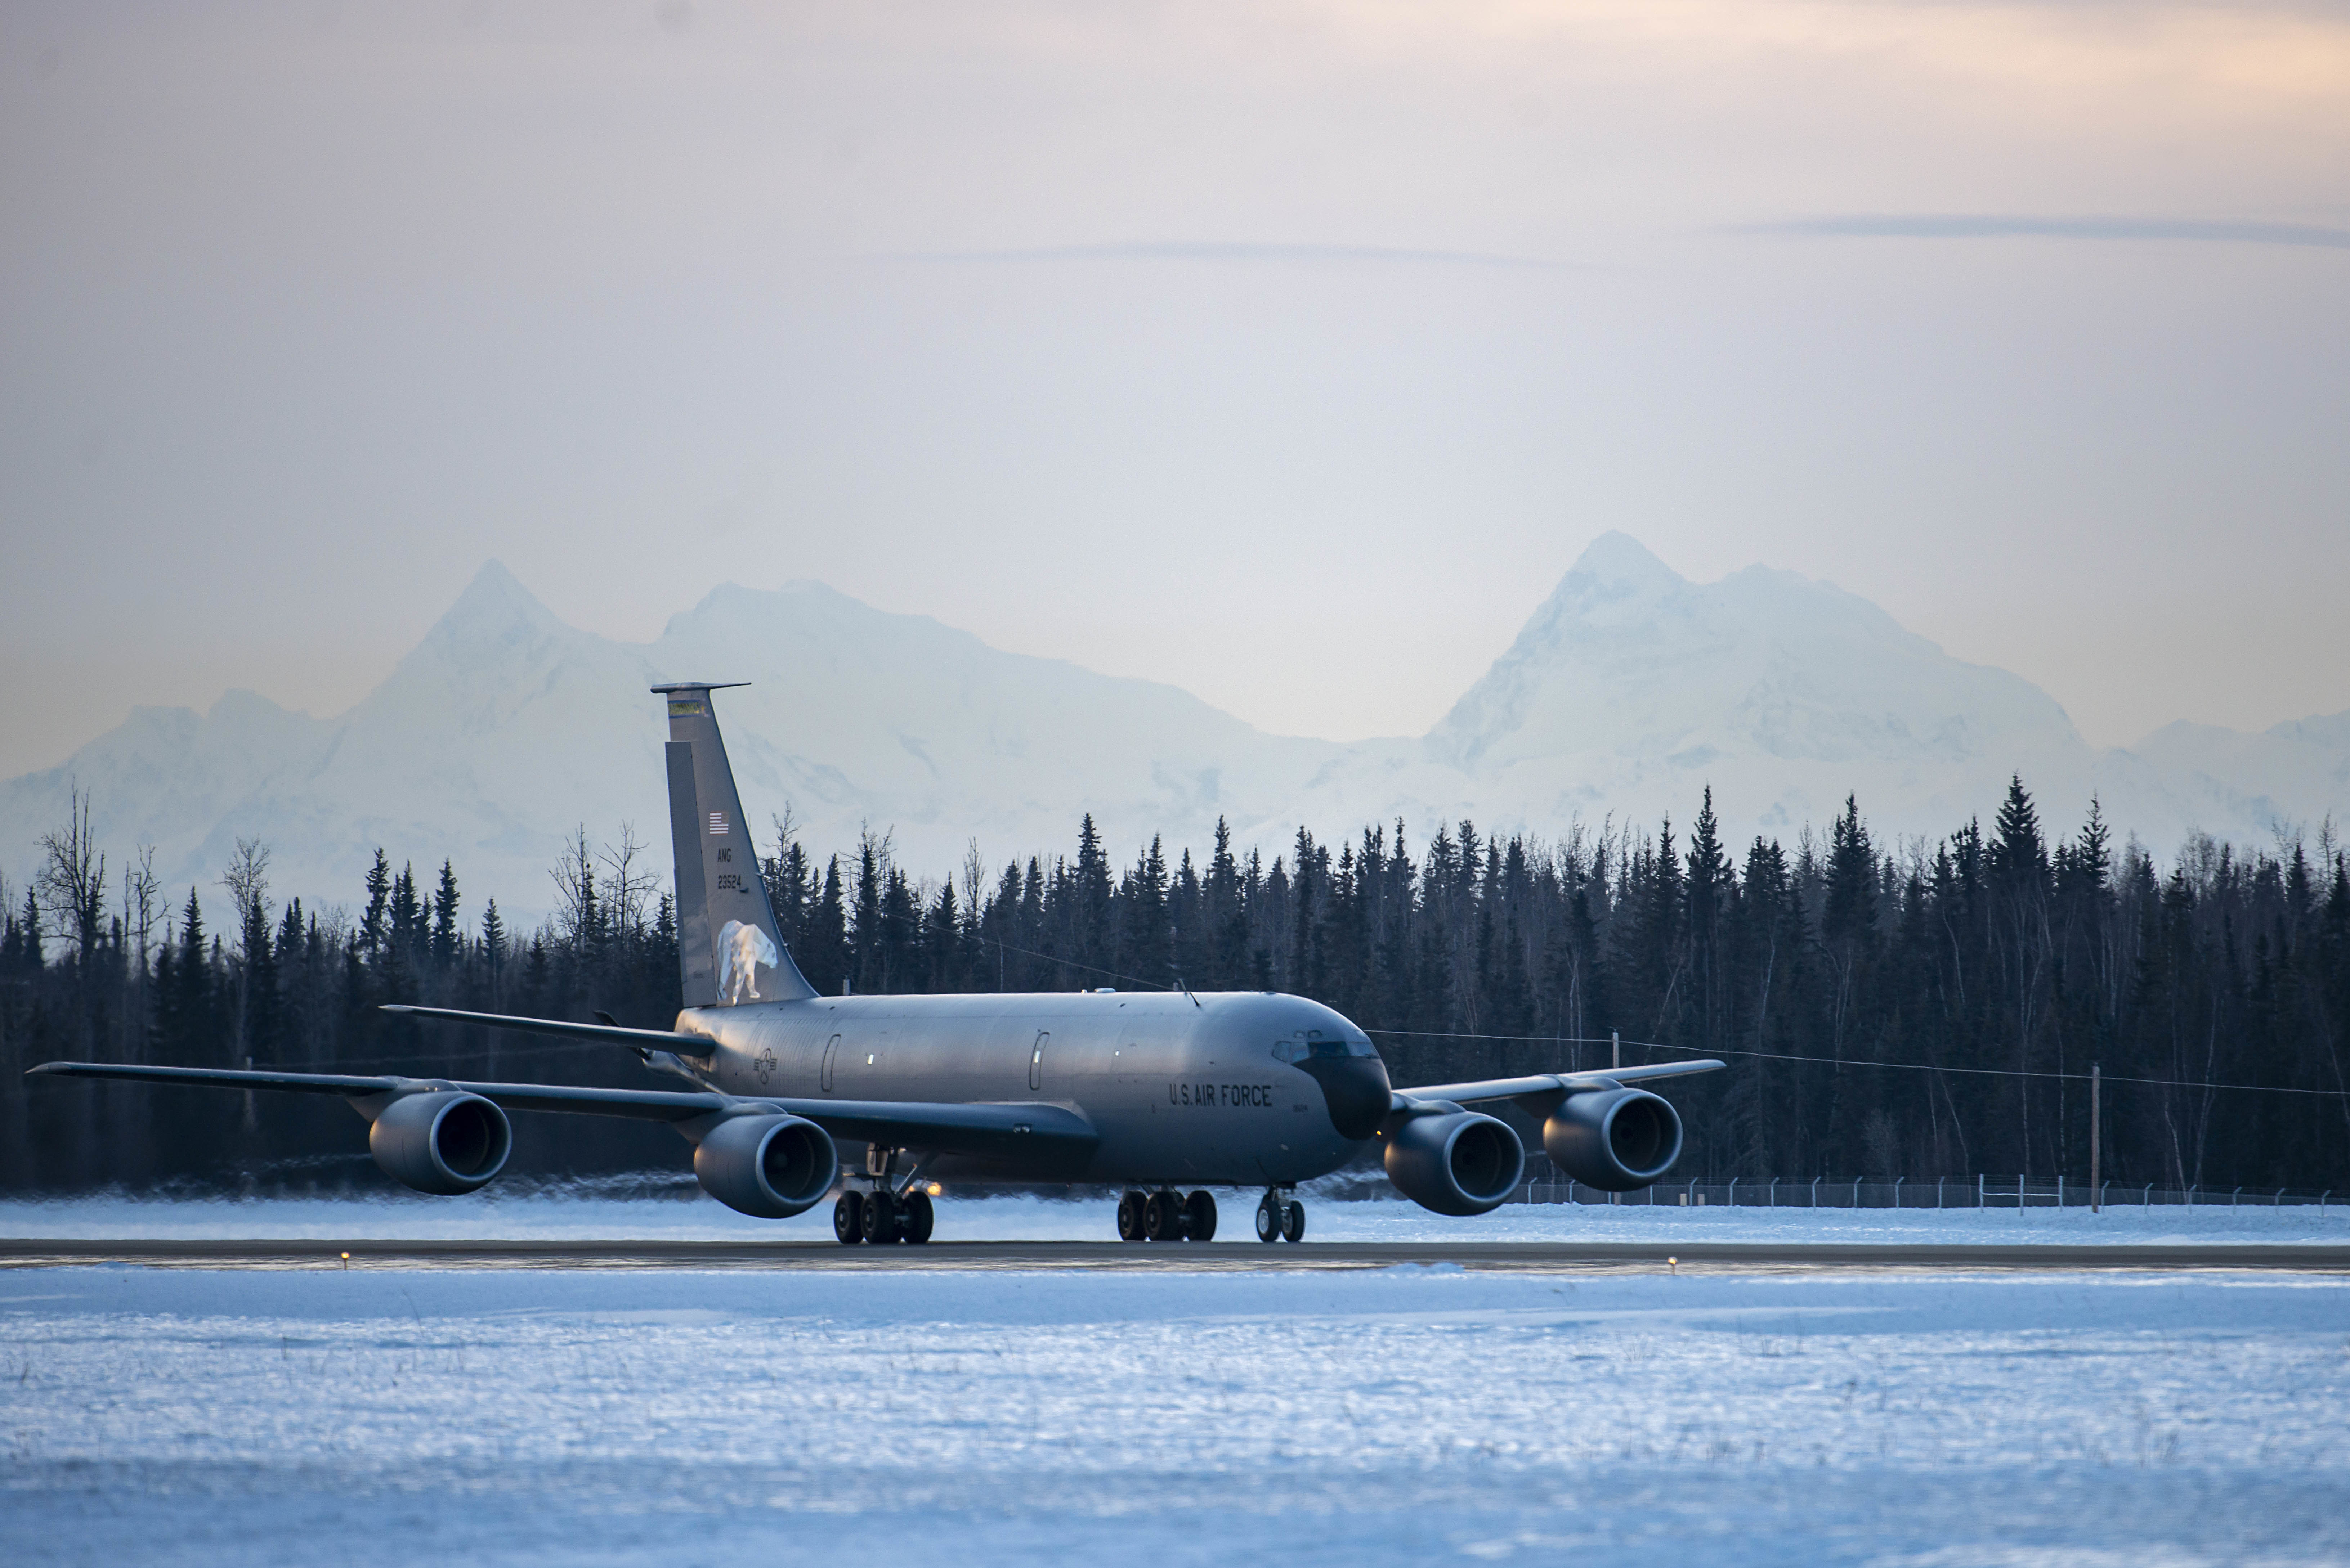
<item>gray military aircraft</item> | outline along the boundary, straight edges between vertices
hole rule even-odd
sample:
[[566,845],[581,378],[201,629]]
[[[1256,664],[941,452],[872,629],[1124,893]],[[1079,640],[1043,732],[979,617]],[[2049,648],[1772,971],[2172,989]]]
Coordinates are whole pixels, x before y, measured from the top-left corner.
[[[647,1065],[691,1080],[691,1090],[633,1089],[57,1062],[32,1074],[340,1095],[369,1123],[369,1147],[382,1169],[414,1190],[468,1194],[501,1173],[512,1146],[508,1110],[599,1114],[666,1121],[692,1144],[695,1177],[714,1199],[751,1216],[788,1219],[835,1193],[834,1231],[842,1243],[928,1241],[941,1179],[1125,1184],[1117,1227],[1126,1241],[1210,1241],[1218,1222],[1211,1186],[1263,1190],[1254,1224],[1259,1241],[1300,1241],[1306,1224],[1295,1185],[1342,1167],[1376,1139],[1393,1186],[1436,1213],[1473,1217],[1501,1205],[1521,1180],[1524,1148],[1510,1123],[1467,1106],[1512,1100],[1539,1121],[1549,1158],[1575,1179],[1603,1190],[1636,1190],[1664,1177],[1682,1148],[1682,1125],[1670,1105],[1638,1084],[1722,1067],[1713,1059],[1395,1089],[1368,1035],[1330,1007],[1274,992],[1115,992],[822,997],[807,983],[782,942],[712,707],[712,682],[660,686],[671,727],[666,756],[684,1008],[669,1032],[397,1005],[394,1013],[629,1046]],[[863,1145],[858,1168],[844,1168],[843,1146]]]

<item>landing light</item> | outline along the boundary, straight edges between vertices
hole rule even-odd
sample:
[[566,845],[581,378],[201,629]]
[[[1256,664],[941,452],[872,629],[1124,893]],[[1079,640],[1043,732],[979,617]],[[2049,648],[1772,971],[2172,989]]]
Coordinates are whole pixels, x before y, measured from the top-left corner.
[[941,1184],[933,1182],[927,1185],[927,1191],[930,1196],[935,1198],[943,1195],[943,1189]]

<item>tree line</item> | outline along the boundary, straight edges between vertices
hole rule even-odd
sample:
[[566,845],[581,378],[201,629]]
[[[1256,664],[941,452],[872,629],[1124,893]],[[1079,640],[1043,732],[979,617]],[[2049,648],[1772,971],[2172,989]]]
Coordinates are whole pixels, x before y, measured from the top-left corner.
[[[1284,854],[1236,853],[1223,824],[1200,856],[1153,841],[1117,861],[1087,816],[1074,851],[925,875],[900,863],[887,834],[821,855],[780,819],[763,865],[785,940],[812,983],[827,993],[1145,987],[1283,990],[1323,1000],[1373,1033],[1398,1085],[1554,1068],[1635,1062],[1720,1054],[1731,1070],[1674,1087],[1690,1132],[1684,1176],[1933,1179],[1987,1171],[2086,1178],[2091,1063],[2105,1074],[2103,1174],[2129,1185],[2350,1188],[2350,857],[2327,828],[2249,849],[2193,837],[2165,868],[2134,841],[2117,844],[2095,803],[2070,836],[2051,832],[2019,779],[1995,811],[1931,843],[1881,844],[1850,799],[1825,834],[1724,845],[1709,790],[1689,828],[1572,825],[1553,840],[1451,823],[1417,843],[1399,821],[1328,843],[1301,828]],[[470,916],[452,863],[421,875],[378,854],[353,911],[271,901],[265,845],[243,843],[228,877],[166,905],[145,854],[111,881],[80,802],[43,845],[43,871],[0,920],[0,1180],[16,1189],[265,1169],[276,1179],[366,1179],[353,1118],[338,1102],[24,1081],[21,1067],[52,1056],[627,1084],[643,1076],[627,1052],[404,1021],[374,1011],[384,1001],[666,1026],[679,1005],[674,910],[632,836],[598,847],[579,832],[554,869],[556,912],[528,934],[508,930],[492,900]],[[585,1172],[681,1164],[673,1135],[605,1118],[518,1117],[515,1168]]]

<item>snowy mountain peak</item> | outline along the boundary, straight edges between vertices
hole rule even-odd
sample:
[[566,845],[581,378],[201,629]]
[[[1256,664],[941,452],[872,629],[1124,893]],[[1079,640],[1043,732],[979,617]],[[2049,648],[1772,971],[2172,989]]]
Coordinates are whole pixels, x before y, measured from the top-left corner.
[[1792,819],[1825,817],[1827,805],[1803,786],[1838,776],[1861,788],[1889,778],[1914,791],[1920,768],[1949,777],[1961,794],[2030,761],[2085,767],[2087,751],[2054,700],[2017,676],[1953,659],[1861,597],[1794,573],[1752,568],[1704,586],[1690,584],[1630,539],[1613,534],[1595,542],[1497,662],[1428,737],[1430,757],[1523,795],[1571,805],[1635,794],[1689,799],[1709,780],[1770,801]]
[[424,640],[428,646],[435,642],[475,646],[503,642],[520,637],[542,635],[563,625],[497,558],[486,560],[451,607],[435,623]]
[[1599,535],[1588,545],[1563,578],[1554,597],[1579,591],[1586,593],[1596,589],[1617,597],[1627,592],[1659,593],[1688,587],[1688,582],[1640,543],[1622,531],[1610,530]]

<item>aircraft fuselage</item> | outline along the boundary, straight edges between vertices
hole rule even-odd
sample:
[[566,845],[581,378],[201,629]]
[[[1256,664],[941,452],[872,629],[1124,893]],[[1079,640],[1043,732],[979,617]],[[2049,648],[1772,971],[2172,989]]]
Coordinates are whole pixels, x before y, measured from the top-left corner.
[[1120,992],[833,996],[683,1011],[675,1028],[716,1043],[700,1075],[723,1093],[819,1100],[1059,1104],[1086,1117],[1100,1140],[1080,1167],[1057,1159],[937,1162],[931,1169],[1022,1179],[1177,1184],[1287,1185],[1334,1170],[1355,1157],[1386,1109],[1390,1093],[1385,1070],[1364,1033],[1333,1010],[1303,998],[1269,992]]

